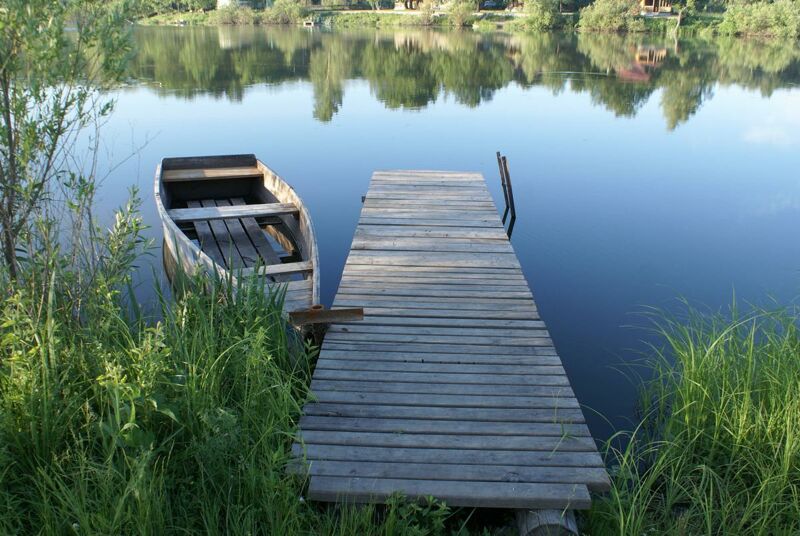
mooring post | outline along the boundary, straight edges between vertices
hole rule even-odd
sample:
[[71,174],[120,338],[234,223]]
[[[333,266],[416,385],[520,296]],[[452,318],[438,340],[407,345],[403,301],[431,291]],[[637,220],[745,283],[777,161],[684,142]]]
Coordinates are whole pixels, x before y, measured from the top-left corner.
[[516,517],[520,536],[578,536],[577,523],[574,514],[572,510],[517,510]]

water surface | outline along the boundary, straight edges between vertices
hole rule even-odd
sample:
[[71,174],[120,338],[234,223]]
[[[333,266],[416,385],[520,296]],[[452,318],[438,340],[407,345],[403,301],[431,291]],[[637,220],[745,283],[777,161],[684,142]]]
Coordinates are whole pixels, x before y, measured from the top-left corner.
[[[800,47],[794,42],[768,43],[742,40],[680,41],[597,35],[508,36],[417,31],[329,33],[297,29],[225,28],[139,28],[134,33],[136,53],[127,86],[116,93],[117,109],[105,129],[104,158],[116,162],[146,144],[106,179],[102,198],[108,210],[124,201],[129,184],[140,184],[145,200],[144,213],[155,239],[160,231],[152,202],[152,174],[161,157],[253,152],[293,184],[310,208],[320,245],[323,302],[331,304],[372,170],[402,168],[482,171],[499,205],[502,199],[494,154],[497,149],[508,155],[519,214],[512,240],[540,308],[596,436],[603,438],[635,417],[636,385],[618,370],[639,358],[648,334],[635,327],[646,323],[637,313],[646,305],[675,310],[678,296],[717,310],[733,300],[788,303],[797,295],[800,250],[795,236],[800,216]],[[141,291],[147,298],[150,269],[144,269]]]

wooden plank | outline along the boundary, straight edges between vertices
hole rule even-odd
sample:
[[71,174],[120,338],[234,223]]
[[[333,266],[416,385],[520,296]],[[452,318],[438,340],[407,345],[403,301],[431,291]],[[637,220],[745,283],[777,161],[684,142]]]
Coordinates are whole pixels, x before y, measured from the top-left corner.
[[280,263],[266,266],[262,265],[254,268],[247,269],[242,271],[242,276],[250,276],[261,275],[265,276],[294,274],[310,272],[313,271],[313,263],[310,261],[300,261],[302,262]]
[[494,202],[491,198],[481,194],[465,195],[460,192],[456,193],[432,193],[422,196],[411,193],[400,194],[389,192],[381,192],[376,195],[371,193],[365,196],[364,207],[392,209],[409,206],[428,207],[437,209],[442,208],[449,210],[455,210],[462,207],[486,209],[496,209]]
[[524,356],[539,355],[543,352],[552,352],[552,345],[544,346],[505,346],[500,349],[493,345],[459,344],[405,343],[401,344],[371,341],[346,341],[346,342],[330,340],[325,342],[325,349],[352,350],[370,349],[374,351],[384,351],[388,352],[400,350],[407,352],[435,353],[475,354],[486,355],[496,351],[508,355],[517,355]]
[[462,228],[477,228],[502,229],[501,225],[492,218],[482,219],[457,221],[444,219],[422,218],[414,218],[363,216],[359,220],[359,225],[382,226],[409,226],[416,227],[420,226],[431,227],[451,227],[456,225]]
[[404,265],[396,263],[392,265],[378,265],[353,263],[345,266],[345,273],[376,273],[399,272],[417,276],[424,275],[438,276],[439,277],[452,275],[469,274],[474,274],[486,277],[486,276],[523,275],[520,266],[460,266],[456,267],[446,266],[431,266],[414,264]]
[[399,270],[394,270],[390,267],[385,267],[374,265],[349,266],[344,272],[341,280],[347,283],[368,282],[401,285],[417,284],[426,285],[466,285],[495,286],[500,285],[529,288],[526,279],[514,270],[506,270],[507,273],[499,273],[490,270],[459,273],[444,270],[440,273],[427,270],[436,270],[436,267],[427,268],[423,271]]
[[365,240],[357,238],[352,242],[351,250],[384,251],[416,251],[437,253],[442,252],[471,252],[494,253],[508,253],[513,251],[509,243],[481,243],[474,240],[463,242],[421,239],[409,239]]
[[465,310],[459,310],[452,308],[433,309],[416,308],[412,305],[401,304],[397,307],[374,305],[364,307],[366,317],[373,318],[379,316],[406,318],[410,320],[419,319],[462,319],[467,320],[484,319],[492,319],[501,320],[506,319],[526,321],[540,319],[536,309],[512,310],[483,309]]
[[[451,315],[439,318],[432,316],[412,316],[411,314],[399,313],[384,315],[369,313],[366,319],[362,319],[358,325],[363,326],[407,326],[430,327],[466,328],[474,328],[485,329],[494,328],[510,330],[537,329],[545,329],[544,321],[532,319],[514,319],[468,318],[459,317],[459,311],[453,310]],[[351,324],[344,322],[340,325],[346,327]]]
[[370,405],[378,404],[400,406],[418,406],[428,408],[487,408],[510,409],[551,409],[555,408],[572,409],[579,408],[578,402],[571,393],[561,397],[542,397],[511,395],[471,395],[459,394],[455,395],[439,394],[381,393],[333,391],[314,391],[315,398],[319,403]]
[[340,333],[329,333],[325,339],[334,342],[340,342],[370,344],[380,343],[403,344],[426,344],[431,349],[437,346],[458,344],[463,345],[474,344],[489,345],[494,347],[513,348],[523,348],[539,346],[553,347],[553,341],[548,337],[529,337],[525,338],[495,337],[478,337],[431,335],[402,334],[364,333],[352,333],[344,335]]
[[517,268],[519,265],[515,255],[511,253],[446,253],[438,255],[416,255],[405,252],[389,251],[377,253],[352,250],[349,255],[347,262],[354,264],[387,265],[426,266],[475,267],[510,268]]
[[450,188],[454,189],[469,188],[480,189],[481,187],[485,188],[485,184],[478,180],[474,180],[454,179],[442,177],[436,178],[432,178],[425,180],[414,180],[413,182],[403,178],[398,177],[392,178],[379,178],[375,177],[371,183],[370,187],[372,188],[383,185],[416,186],[424,186],[440,188]]
[[327,476],[387,478],[396,477],[401,479],[494,482],[580,483],[586,483],[591,491],[600,492],[609,490],[608,476],[604,468],[566,467],[546,467],[515,465],[496,466],[452,464],[416,464],[387,462],[343,461],[318,460],[311,463],[306,473],[313,476]]
[[511,290],[503,290],[491,287],[487,289],[466,286],[456,287],[434,288],[419,286],[413,286],[407,289],[397,285],[384,285],[378,286],[370,284],[360,284],[351,281],[347,281],[340,285],[339,293],[344,295],[351,294],[358,294],[368,296],[432,297],[471,298],[519,299],[524,300],[532,299],[530,291],[524,287]]
[[296,311],[290,315],[290,320],[293,325],[300,326],[315,324],[329,324],[333,322],[352,321],[357,321],[364,318],[364,313],[363,308],[348,308],[346,309],[336,309],[332,310],[318,309],[314,309],[306,311]]
[[[215,239],[209,223],[204,221],[194,221],[193,225],[199,241],[201,250],[209,256],[215,263],[221,267],[226,267],[225,259]],[[200,201],[190,201],[188,205],[196,208],[201,206]]]
[[552,436],[488,436],[441,434],[408,434],[369,432],[313,431],[305,430],[299,438],[303,444],[355,446],[406,448],[447,448],[497,450],[532,451],[589,452],[596,450],[593,438],[556,435]]
[[[279,265],[281,260],[278,254],[267,239],[265,233],[258,223],[255,218],[247,217],[242,217],[240,221],[262,260],[264,264],[268,266]],[[246,205],[244,198],[232,198],[230,201],[233,206],[241,206]],[[281,275],[291,272],[274,272],[268,275]],[[280,277],[276,280],[282,280]]]
[[518,329],[493,326],[489,327],[482,324],[464,327],[441,325],[437,326],[408,324],[394,325],[366,323],[362,324],[338,324],[330,328],[329,333],[376,333],[387,334],[394,333],[406,335],[410,334],[423,335],[457,335],[518,338],[537,337],[549,337],[547,330],[542,326],[536,328]]
[[539,336],[533,335],[525,337],[485,336],[441,335],[432,335],[412,333],[402,333],[350,332],[346,333],[334,331],[327,334],[327,339],[333,342],[340,341],[355,343],[400,343],[437,345],[464,344],[470,344],[487,345],[504,348],[513,347],[543,346],[552,347],[553,343],[549,336]]
[[424,463],[472,465],[516,465],[550,467],[604,467],[603,461],[597,452],[559,452],[486,450],[480,449],[424,449],[326,445],[306,445],[305,449],[296,443],[291,450],[297,456],[306,455],[309,460],[356,461]]
[[575,395],[569,386],[492,385],[478,384],[443,384],[435,383],[433,379],[428,380],[432,383],[411,383],[407,382],[395,383],[389,377],[383,380],[367,381],[329,380],[319,379],[312,380],[311,389],[314,394],[326,391],[342,391],[347,392],[393,394],[391,393],[411,394],[464,395],[468,396],[487,395],[512,396],[526,397],[530,396],[543,397],[568,397]]
[[[212,220],[209,224],[221,253],[224,259],[223,265],[230,270],[234,270],[238,268],[244,268],[244,262],[234,243],[227,227],[223,221],[219,220]],[[185,210],[204,210],[204,208],[215,208],[217,202],[210,200],[201,200],[201,208],[190,209]]]
[[[459,349],[451,350],[442,347],[438,352],[433,348],[422,345],[422,348],[408,347],[404,345],[399,347],[387,345],[380,347],[371,347],[367,345],[349,345],[353,348],[328,348],[326,344],[325,353],[332,356],[356,358],[356,356],[361,354],[377,359],[381,356],[387,359],[404,359],[411,360],[428,354],[432,362],[449,357],[453,359],[444,362],[459,362],[468,363],[475,359],[483,359],[495,357],[498,361],[515,358],[521,360],[531,360],[535,357],[545,356],[550,357],[558,356],[554,346],[536,347],[531,347],[525,352],[516,347],[506,348],[494,348],[486,345],[485,351],[478,351],[467,353]],[[331,346],[347,346],[347,343],[332,343]]]
[[561,408],[555,405],[545,408],[472,408],[401,406],[372,406],[360,404],[350,404],[318,402],[306,408],[306,415],[339,415],[347,417],[375,417],[405,419],[460,420],[523,422],[575,423],[584,423],[583,416],[580,409],[568,408]]
[[458,226],[445,227],[405,226],[384,226],[362,225],[357,228],[355,236],[361,238],[398,237],[421,238],[450,238],[507,240],[506,232],[498,228],[482,229],[471,229]]
[[485,181],[477,177],[471,178],[436,177],[432,176],[426,177],[396,176],[393,177],[373,175],[370,185],[370,190],[381,185],[414,186],[422,186],[426,185],[439,186],[443,185],[458,188],[487,188]]
[[[231,238],[238,251],[243,263],[243,267],[253,267],[259,263],[259,254],[245,231],[240,220],[234,219],[227,219],[225,223]],[[231,206],[230,201],[222,199],[214,200],[217,207],[227,207]]]
[[442,206],[438,209],[427,208],[425,209],[400,208],[394,209],[364,207],[361,212],[362,217],[368,218],[372,217],[389,218],[409,218],[416,219],[420,218],[441,220],[445,220],[449,221],[451,225],[457,225],[461,222],[481,222],[485,221],[494,222],[495,210],[492,208],[477,210],[452,210]]
[[318,430],[402,433],[407,434],[425,434],[429,433],[444,434],[505,436],[509,435],[548,436],[558,436],[567,435],[575,437],[592,437],[586,424],[546,423],[521,423],[511,422],[440,420],[416,419],[356,418],[305,415],[300,418],[300,429],[305,430]]
[[427,309],[440,309],[451,311],[455,308],[461,308],[465,310],[477,310],[484,311],[488,314],[499,309],[507,311],[522,311],[532,313],[537,312],[530,299],[514,298],[502,299],[498,298],[422,297],[404,296],[406,297],[357,294],[352,294],[348,292],[338,293],[333,305],[350,306],[402,308]]
[[180,182],[200,180],[228,179],[235,178],[254,178],[263,177],[263,173],[255,166],[249,166],[245,167],[208,168],[198,169],[186,169],[164,170],[162,173],[162,182]]
[[463,365],[478,365],[482,364],[495,365],[560,365],[560,360],[553,347],[543,347],[547,350],[553,350],[549,353],[537,355],[502,355],[502,349],[498,349],[498,353],[475,354],[431,353],[433,352],[417,353],[400,351],[396,352],[375,352],[366,347],[359,351],[353,350],[338,350],[326,348],[324,358],[329,359],[342,359],[407,363],[451,363]]
[[481,213],[487,213],[496,210],[493,202],[467,201],[450,198],[446,200],[426,197],[425,199],[416,199],[400,200],[396,199],[380,200],[367,198],[363,205],[365,209],[374,209],[377,211],[415,211],[450,212],[454,214],[462,214],[466,216],[472,216],[474,212]]
[[375,181],[370,184],[368,195],[372,192],[389,191],[406,191],[413,192],[426,191],[449,192],[457,192],[461,194],[484,195],[488,195],[488,190],[485,184],[478,182],[470,182],[454,183],[450,181],[439,182],[439,183],[424,181],[413,182],[407,181]]
[[[563,375],[532,375],[498,374],[485,375],[473,374],[413,372],[394,372],[391,376],[392,381],[399,383],[404,382],[414,383],[436,381],[440,383],[498,385],[521,385],[532,386],[536,385],[551,386],[569,386],[568,378]],[[342,370],[319,368],[314,372],[314,378],[319,379],[361,381],[382,381],[390,376],[385,372]]]
[[299,213],[297,207],[291,203],[267,203],[265,204],[253,204],[241,206],[218,207],[205,205],[201,208],[170,209],[168,212],[169,217],[177,223],[186,221],[203,220],[217,220],[248,217],[262,217],[286,215]]
[[[441,318],[409,316],[403,315],[395,316],[370,313],[366,319],[362,319],[359,325],[366,326],[408,326],[462,328],[475,328],[482,329],[497,328],[511,330],[538,329],[545,329],[545,324],[542,320],[512,319],[485,319],[481,317],[476,318],[450,317]],[[339,326],[349,327],[350,323],[343,323]]]
[[402,362],[377,360],[354,360],[334,358],[323,355],[318,359],[317,366],[322,369],[327,368],[335,370],[353,370],[399,372],[427,372],[461,374],[497,374],[542,375],[564,375],[565,371],[561,365],[544,365],[526,364],[522,365],[484,364],[471,365],[455,363]]

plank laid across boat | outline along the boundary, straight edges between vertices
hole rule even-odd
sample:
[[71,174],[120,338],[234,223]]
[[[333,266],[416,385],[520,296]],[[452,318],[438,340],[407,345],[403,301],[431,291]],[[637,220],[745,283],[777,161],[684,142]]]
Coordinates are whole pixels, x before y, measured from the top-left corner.
[[199,270],[234,279],[249,276],[265,277],[270,284],[286,286],[284,309],[288,312],[306,310],[319,303],[318,250],[310,216],[300,197],[288,184],[253,155],[165,158],[157,168],[155,180],[155,197],[158,213],[163,225],[166,257],[190,274]]

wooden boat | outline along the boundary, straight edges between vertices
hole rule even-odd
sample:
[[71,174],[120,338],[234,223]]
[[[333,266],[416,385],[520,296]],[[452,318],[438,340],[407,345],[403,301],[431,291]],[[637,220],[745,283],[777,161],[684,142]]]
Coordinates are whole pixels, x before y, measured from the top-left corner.
[[221,278],[264,277],[270,286],[286,285],[284,310],[288,312],[306,310],[319,303],[318,253],[312,223],[307,210],[299,196],[288,184],[253,155],[231,155],[200,157],[165,158],[157,168],[155,180],[155,197],[158,214],[162,221],[166,259],[190,274],[200,271],[218,274]]

